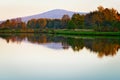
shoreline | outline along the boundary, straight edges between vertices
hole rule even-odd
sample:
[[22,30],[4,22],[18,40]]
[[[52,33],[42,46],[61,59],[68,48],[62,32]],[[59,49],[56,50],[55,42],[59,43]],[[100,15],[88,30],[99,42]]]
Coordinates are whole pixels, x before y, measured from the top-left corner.
[[20,30],[22,29],[17,30],[13,29],[9,30],[8,29],[6,30],[0,30],[0,34],[11,33],[16,33],[14,34],[19,33],[39,33],[52,34],[56,34],[60,35],[58,34],[65,35],[71,35],[84,36],[120,36],[120,32],[101,32],[85,29],[87,30],[81,30],[83,29],[79,30],[75,30],[61,29],[53,29],[55,30],[51,29],[50,30],[48,29],[42,30],[36,29],[32,29]]

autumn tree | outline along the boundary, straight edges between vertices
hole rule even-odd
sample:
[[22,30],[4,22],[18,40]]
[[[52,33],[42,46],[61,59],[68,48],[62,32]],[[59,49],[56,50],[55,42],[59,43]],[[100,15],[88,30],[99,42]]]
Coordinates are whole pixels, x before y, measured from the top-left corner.
[[1,24],[1,27],[4,28],[10,28],[10,24],[11,26],[10,20],[7,20]]
[[68,23],[70,20],[70,19],[69,15],[65,14],[64,16],[63,14],[62,21],[62,28],[67,28]]
[[38,20],[34,19],[32,19],[27,22],[27,27],[30,28],[36,28],[36,21]]
[[97,7],[99,12],[103,12],[104,8],[103,6],[99,6]]
[[12,28],[16,28],[18,25],[16,24],[18,24],[15,19],[13,19],[10,21],[11,23],[10,27]]
[[114,8],[108,9],[110,8],[103,8],[101,5],[100,7],[99,5],[98,10],[88,13],[85,17],[85,22],[86,26],[95,26],[94,29],[98,31],[113,31],[113,26],[114,28],[113,24],[115,24],[116,20],[118,23],[119,19],[119,16],[117,10],[113,9]]
[[41,18],[37,20],[36,25],[37,28],[44,29],[46,27],[47,21],[46,19],[42,18]]
[[27,27],[26,28],[26,23],[25,22],[21,22],[18,24],[18,28],[21,29],[25,30]]

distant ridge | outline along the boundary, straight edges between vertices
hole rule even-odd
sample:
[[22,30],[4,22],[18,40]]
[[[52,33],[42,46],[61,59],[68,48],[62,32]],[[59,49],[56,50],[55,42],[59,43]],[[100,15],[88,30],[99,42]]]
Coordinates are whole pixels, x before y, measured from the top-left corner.
[[29,20],[33,19],[44,18],[57,19],[61,19],[64,14],[68,14],[70,17],[75,13],[83,14],[87,14],[83,12],[74,12],[61,9],[53,9],[55,10],[51,10],[43,13],[30,16],[24,17],[22,17],[22,21],[27,22]]

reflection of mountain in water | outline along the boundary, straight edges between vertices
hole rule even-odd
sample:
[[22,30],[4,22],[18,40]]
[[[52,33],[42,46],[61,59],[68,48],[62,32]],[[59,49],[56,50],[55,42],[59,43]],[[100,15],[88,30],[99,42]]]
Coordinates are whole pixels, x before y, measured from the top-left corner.
[[44,45],[44,46],[52,49],[63,49],[62,44],[60,43],[47,43],[45,44]]
[[57,36],[49,35],[50,36],[42,34],[41,35],[35,34],[20,34],[12,35],[8,34],[10,35],[1,35],[0,34],[1,38],[7,39],[6,40],[9,44],[10,40],[12,42],[17,42],[19,43],[26,40],[31,43],[41,44],[49,48],[56,49],[68,49],[70,47],[75,51],[79,51],[83,49],[85,47],[89,50],[100,54],[97,55],[100,57],[107,56],[111,55],[109,56],[114,56],[120,48],[120,38],[116,39],[101,38],[85,39],[80,38],[68,37]]

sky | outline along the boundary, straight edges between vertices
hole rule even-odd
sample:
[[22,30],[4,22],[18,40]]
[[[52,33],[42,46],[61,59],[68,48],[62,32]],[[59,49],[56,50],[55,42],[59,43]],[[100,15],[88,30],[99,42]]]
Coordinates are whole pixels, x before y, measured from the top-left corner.
[[118,10],[119,13],[120,11],[120,0],[0,0],[0,21],[3,20],[19,17],[27,16],[41,13],[51,10],[56,9],[62,9],[78,12],[89,12],[97,9],[98,6],[102,5],[104,7],[110,8],[114,8]]

